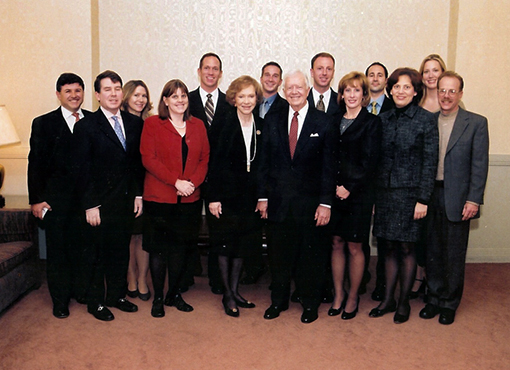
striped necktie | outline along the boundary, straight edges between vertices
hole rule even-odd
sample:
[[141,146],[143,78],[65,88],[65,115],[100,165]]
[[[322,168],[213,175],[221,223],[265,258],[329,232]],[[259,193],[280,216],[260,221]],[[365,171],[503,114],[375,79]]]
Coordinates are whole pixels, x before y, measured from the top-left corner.
[[205,111],[208,125],[211,126],[214,115],[214,105],[212,99],[212,94],[207,94],[207,100],[205,106]]
[[114,121],[114,130],[116,134],[124,149],[125,151],[126,149],[126,141],[119,121],[117,116],[112,116],[112,118]]

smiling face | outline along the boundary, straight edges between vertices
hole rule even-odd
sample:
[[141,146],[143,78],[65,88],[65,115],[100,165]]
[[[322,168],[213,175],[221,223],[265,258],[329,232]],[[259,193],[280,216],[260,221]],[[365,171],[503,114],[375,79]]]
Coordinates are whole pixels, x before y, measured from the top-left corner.
[[280,69],[273,65],[269,65],[264,68],[264,70],[260,80],[263,91],[264,96],[267,97],[274,95],[278,90],[282,82],[282,77],[280,74]]
[[439,81],[438,92],[438,98],[441,110],[441,113],[447,115],[454,112],[458,109],[460,101],[463,95],[463,91],[460,91],[460,81],[454,77],[445,76]]
[[114,82],[108,77],[100,80],[100,92],[95,93],[96,98],[101,106],[106,110],[113,114],[117,113],[121,104],[123,96],[122,86],[120,82]]
[[439,77],[443,71],[441,66],[439,62],[435,60],[430,60],[425,63],[422,75],[423,79],[423,84],[429,89],[437,89],[437,81]]
[[168,106],[168,110],[171,118],[173,117],[175,118],[179,116],[183,116],[188,106],[188,95],[179,88],[172,94],[168,97],[163,98],[164,103]]
[[284,90],[286,99],[294,111],[298,111],[306,105],[307,97],[309,92],[309,88],[307,86],[306,79],[302,73],[296,73],[291,75],[290,75],[285,78],[285,86]]
[[360,107],[363,101],[363,90],[358,81],[352,81],[352,84],[347,85],[343,92],[342,97],[345,103],[347,109],[355,110]]
[[252,114],[252,112],[255,107],[257,102],[257,98],[255,89],[253,85],[249,85],[244,88],[235,95],[235,106],[237,109],[238,113],[244,116],[248,116]]
[[140,116],[143,110],[146,106],[148,102],[147,91],[143,86],[137,86],[128,101],[128,112]]
[[222,71],[220,69],[220,62],[215,56],[209,56],[204,58],[201,66],[198,70],[198,74],[200,79],[200,83],[202,88],[209,93],[213,91],[218,87],[219,81],[222,75]]
[[383,67],[375,64],[369,68],[367,78],[368,78],[369,86],[370,93],[373,95],[377,95],[383,92],[386,86],[387,80]]
[[401,75],[398,80],[392,88],[391,93],[394,101],[397,108],[402,108],[406,106],[411,103],[413,99],[417,94],[412,84],[411,79],[408,75]]
[[79,83],[75,83],[71,84],[66,84],[61,87],[61,90],[56,92],[57,97],[63,107],[70,111],[74,113],[78,111],[81,106],[83,102],[83,98],[84,93],[83,89]]
[[334,75],[334,62],[331,58],[327,57],[318,57],[315,61],[312,68],[310,70],[311,76],[313,80],[313,85],[315,89],[321,93],[323,93],[329,88]]

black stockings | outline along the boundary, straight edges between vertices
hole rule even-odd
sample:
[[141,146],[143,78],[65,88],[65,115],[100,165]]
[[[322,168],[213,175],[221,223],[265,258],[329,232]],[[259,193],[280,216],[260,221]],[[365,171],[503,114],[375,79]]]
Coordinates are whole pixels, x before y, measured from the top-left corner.
[[218,255],[218,259],[221,276],[222,281],[224,286],[224,299],[227,303],[228,307],[232,309],[237,307],[236,301],[246,302],[246,300],[239,295],[238,290],[238,286],[243,262],[243,258],[231,258],[227,256]]
[[163,298],[163,294],[167,267],[168,269],[168,290],[167,297],[174,297],[179,294],[178,290],[180,282],[182,279],[184,270],[185,254],[181,253],[171,253],[167,254],[163,253],[150,253],[149,261],[154,290],[154,299]]

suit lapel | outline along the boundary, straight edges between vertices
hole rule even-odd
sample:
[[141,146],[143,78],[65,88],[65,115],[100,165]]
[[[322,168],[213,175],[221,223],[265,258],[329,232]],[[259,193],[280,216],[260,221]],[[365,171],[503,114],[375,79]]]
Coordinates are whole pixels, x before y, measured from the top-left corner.
[[288,127],[288,118],[290,106],[285,109],[282,109],[279,113],[279,118],[277,121],[277,127],[278,133],[280,137],[281,144],[289,160],[291,159],[290,156],[289,138]]
[[313,116],[314,116],[314,112],[313,107],[309,107],[307,114],[304,121],[303,126],[299,135],[293,160],[294,160],[298,157],[300,152],[303,151],[309,141],[312,134],[319,134],[315,131],[316,127],[316,121]]
[[446,151],[447,154],[456,143],[459,139],[464,131],[465,131],[469,124],[468,116],[465,111],[460,107],[457,116],[455,120]]
[[[97,112],[99,115],[99,120],[98,120],[100,128],[101,131],[120,148],[124,151],[124,149],[114,130],[106,117],[100,108]],[[125,129],[127,135],[126,125],[124,125],[124,129]],[[123,116],[123,120],[124,122],[124,118]]]

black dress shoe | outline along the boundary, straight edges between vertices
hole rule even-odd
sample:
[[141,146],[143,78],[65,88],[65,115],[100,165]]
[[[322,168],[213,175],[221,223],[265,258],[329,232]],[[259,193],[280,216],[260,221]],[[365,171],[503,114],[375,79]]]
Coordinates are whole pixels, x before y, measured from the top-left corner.
[[334,297],[333,293],[331,289],[326,289],[323,291],[322,298],[322,303],[332,303],[334,299]]
[[452,309],[445,308],[441,308],[440,310],[439,323],[445,325],[449,325],[453,323],[455,318],[456,311]]
[[385,289],[385,285],[376,285],[376,287],[373,292],[371,296],[372,300],[377,301],[381,301],[384,299]]
[[290,298],[290,301],[294,303],[301,303],[301,298],[298,291],[296,290],[295,289]]
[[99,304],[95,306],[89,306],[87,307],[87,311],[91,314],[97,319],[103,321],[109,321],[114,320],[114,316],[110,310],[106,307],[100,304]]
[[257,269],[257,270],[246,274],[240,281],[240,284],[245,285],[249,285],[254,284],[267,272],[267,268],[263,268]]
[[415,281],[420,281],[421,283],[417,291],[413,291],[412,289],[409,295],[409,299],[415,299],[419,297],[420,295],[425,294],[426,284],[426,280],[424,279],[415,279]]
[[240,296],[238,297],[240,298],[234,298],[237,305],[238,306],[242,308],[255,308],[256,306],[255,304],[247,300]]
[[288,305],[280,306],[275,305],[271,305],[265,312],[264,314],[264,318],[270,320],[278,317],[282,311],[284,311],[288,309]]
[[318,313],[317,309],[310,308],[306,308],[303,312],[301,318],[301,322],[304,323],[310,323],[314,321],[318,318]]
[[150,299],[151,295],[150,289],[147,293],[139,293],[138,296],[142,301],[148,301]]
[[328,310],[328,315],[331,316],[336,316],[340,314],[344,308],[346,304],[348,297],[348,296],[344,289],[344,297],[339,308],[337,309],[336,309],[332,307]]
[[224,293],[224,289],[223,286],[212,286],[211,288],[211,292],[214,294],[220,295]]
[[108,306],[116,308],[124,312],[137,312],[138,310],[138,306],[130,302],[123,298],[121,298],[114,304]]
[[156,318],[160,318],[165,316],[164,306],[163,302],[163,298],[158,298],[153,301],[151,312],[151,315]]
[[438,315],[440,311],[440,309],[438,306],[431,304],[426,304],[424,308],[421,310],[419,314],[420,318],[425,319],[431,319]]
[[61,319],[66,318],[69,316],[69,311],[68,307],[64,306],[54,306],[53,311],[53,315],[57,318]]
[[399,324],[407,322],[409,319],[411,309],[409,305],[407,305],[407,312],[403,314],[396,312],[394,316],[394,322],[395,324]]
[[138,297],[139,293],[138,289],[137,289],[133,291],[129,290],[128,289],[126,293],[127,295],[127,296],[131,298],[135,298]]
[[386,313],[395,312],[397,308],[396,302],[394,300],[393,303],[388,305],[386,308],[382,309],[379,308],[379,306],[371,310],[369,314],[370,317],[380,317],[386,314]]
[[178,294],[173,297],[167,296],[165,299],[164,304],[168,306],[172,306],[176,307],[179,311],[186,312],[190,312],[194,310],[193,307],[185,302],[180,294]]
[[87,302],[86,298],[83,296],[76,296],[75,299],[77,303],[82,304],[86,304]]
[[359,308],[359,303],[360,299],[358,295],[357,305],[354,311],[350,312],[346,312],[345,309],[342,314],[341,319],[345,320],[349,320],[355,318]]
[[222,303],[224,307],[225,312],[228,316],[235,317],[239,317],[239,311],[237,307],[231,308],[228,305],[228,300],[224,298],[222,299]]

